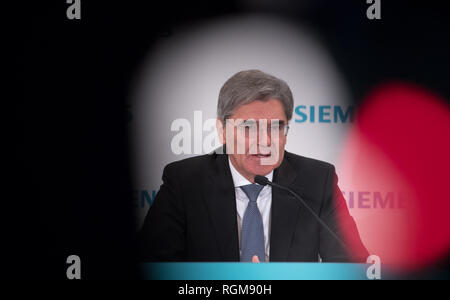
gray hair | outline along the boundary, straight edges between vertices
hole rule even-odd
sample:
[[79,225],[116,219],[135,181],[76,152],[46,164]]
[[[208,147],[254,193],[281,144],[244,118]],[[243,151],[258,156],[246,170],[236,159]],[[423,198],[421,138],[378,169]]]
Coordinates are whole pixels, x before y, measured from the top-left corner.
[[242,105],[247,104],[256,100],[267,101],[270,99],[278,99],[282,104],[288,121],[292,118],[293,108],[293,98],[291,90],[285,81],[263,72],[259,70],[246,70],[237,73],[227,80],[220,90],[217,109],[217,115],[220,120],[224,121],[232,115],[235,109]]

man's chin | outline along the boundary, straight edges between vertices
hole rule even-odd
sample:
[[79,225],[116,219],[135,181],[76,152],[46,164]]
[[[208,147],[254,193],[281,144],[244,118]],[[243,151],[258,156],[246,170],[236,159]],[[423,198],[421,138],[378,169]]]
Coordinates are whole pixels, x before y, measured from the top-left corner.
[[273,165],[260,165],[258,166],[251,166],[249,169],[250,172],[249,173],[256,175],[260,175],[264,176],[270,173],[276,167]]

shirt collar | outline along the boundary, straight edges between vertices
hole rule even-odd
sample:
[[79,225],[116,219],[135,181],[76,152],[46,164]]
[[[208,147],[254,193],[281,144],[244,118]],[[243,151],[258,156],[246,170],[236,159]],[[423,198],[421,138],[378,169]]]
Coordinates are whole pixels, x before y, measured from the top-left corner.
[[[228,160],[232,176],[235,188],[238,187],[245,185],[251,184],[253,183],[248,180],[237,171],[231,162],[229,157],[228,156]],[[264,176],[269,180],[272,181],[273,177],[273,170],[268,174]]]

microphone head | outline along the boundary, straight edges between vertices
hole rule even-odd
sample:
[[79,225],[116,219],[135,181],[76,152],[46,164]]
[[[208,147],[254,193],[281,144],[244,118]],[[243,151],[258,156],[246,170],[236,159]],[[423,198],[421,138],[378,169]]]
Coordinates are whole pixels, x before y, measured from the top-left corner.
[[254,182],[263,186],[267,185],[269,181],[266,177],[260,175],[256,175],[254,179]]

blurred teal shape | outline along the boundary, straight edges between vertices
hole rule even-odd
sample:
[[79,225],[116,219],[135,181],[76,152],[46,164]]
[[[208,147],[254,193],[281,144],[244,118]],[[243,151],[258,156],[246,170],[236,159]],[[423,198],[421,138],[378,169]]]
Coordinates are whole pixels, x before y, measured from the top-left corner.
[[252,263],[230,262],[206,263],[202,262],[172,263],[142,263],[141,268],[143,279],[156,280],[363,280],[367,279],[366,272],[369,265],[365,264],[347,263]]

